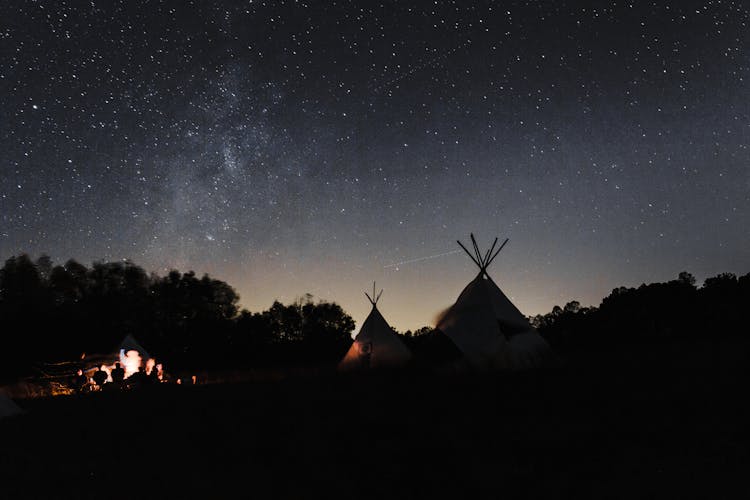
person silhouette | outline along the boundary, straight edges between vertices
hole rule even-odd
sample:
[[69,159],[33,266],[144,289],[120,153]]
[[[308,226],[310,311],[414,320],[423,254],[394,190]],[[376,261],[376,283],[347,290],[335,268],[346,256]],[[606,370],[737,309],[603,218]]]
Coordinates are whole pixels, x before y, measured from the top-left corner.
[[88,382],[89,384],[88,378],[84,373],[82,369],[78,369],[74,381],[75,389],[80,393],[85,392],[88,387]]
[[136,372],[131,375],[128,379],[130,387],[136,388],[144,385],[147,381],[147,377],[144,371],[142,366],[139,366]]
[[92,378],[101,391],[101,389],[105,383],[108,377],[108,375],[102,366],[96,371]]
[[112,370],[111,375],[113,383],[119,386],[123,383],[125,376],[125,370],[121,366],[119,362],[115,362],[115,368]]
[[157,385],[160,381],[158,377],[158,370],[156,366],[153,366],[150,373],[148,376],[148,382],[153,385]]

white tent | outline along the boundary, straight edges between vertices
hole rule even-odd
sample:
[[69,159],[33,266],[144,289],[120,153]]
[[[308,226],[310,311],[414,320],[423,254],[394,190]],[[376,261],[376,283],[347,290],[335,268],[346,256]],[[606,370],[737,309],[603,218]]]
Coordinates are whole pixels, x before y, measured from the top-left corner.
[[375,287],[373,287],[373,297],[365,293],[372,305],[372,310],[362,325],[350,348],[347,353],[339,364],[339,369],[346,370],[403,366],[411,359],[411,352],[386,321],[377,308],[377,302],[382,292],[375,297]]
[[473,235],[471,235],[474,251],[474,255],[458,242],[478,267],[480,272],[463,290],[455,303],[439,320],[436,328],[448,336],[463,354],[466,361],[471,365],[478,368],[493,368],[514,369],[531,368],[540,366],[550,351],[547,343],[530,324],[528,320],[505,295],[487,273],[487,268],[507,242],[507,240],[495,251],[497,238],[490,249],[483,255],[479,250]]
[[23,410],[19,407],[16,404],[11,398],[0,392],[0,419],[16,415],[23,413]]

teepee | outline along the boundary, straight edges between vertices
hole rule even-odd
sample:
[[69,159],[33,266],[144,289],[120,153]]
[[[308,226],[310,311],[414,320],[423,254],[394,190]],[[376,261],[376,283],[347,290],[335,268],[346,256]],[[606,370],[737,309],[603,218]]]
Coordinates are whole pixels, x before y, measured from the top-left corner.
[[489,250],[482,255],[472,233],[471,240],[474,251],[473,255],[460,241],[457,242],[479,268],[479,273],[463,290],[454,304],[440,317],[436,328],[450,338],[462,353],[466,362],[474,367],[482,369],[492,368],[511,369],[533,368],[541,365],[549,352],[549,346],[532,326],[527,319],[505,295],[487,273],[487,268],[509,240],[506,239],[496,251],[497,237]]
[[365,294],[372,305],[372,310],[362,325],[349,350],[339,364],[339,370],[348,370],[389,367],[394,367],[406,364],[411,358],[411,352],[386,321],[377,308],[377,303],[382,293],[375,295],[375,284],[373,284],[373,295]]

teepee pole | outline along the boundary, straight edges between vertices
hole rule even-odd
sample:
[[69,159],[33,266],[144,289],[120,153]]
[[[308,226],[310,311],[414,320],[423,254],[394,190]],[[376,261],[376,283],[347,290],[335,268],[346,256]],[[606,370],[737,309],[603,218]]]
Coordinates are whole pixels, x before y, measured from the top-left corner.
[[372,296],[366,292],[364,292],[364,293],[373,306],[376,306],[383,292],[382,288],[381,290],[376,296],[376,282],[373,282],[373,289]]
[[477,260],[481,263],[480,268],[484,268],[484,262],[481,256],[481,252],[479,251],[478,244],[477,244],[475,239],[473,233],[470,233],[470,237],[474,248],[475,254],[477,256]]
[[481,265],[477,260],[462,243],[458,240],[456,241],[459,245],[466,253],[477,266],[481,269]]
[[500,252],[507,243],[509,240],[507,237],[504,242],[502,244],[492,256],[487,263],[488,266],[495,258]]
[[494,249],[496,244],[498,240],[498,238],[496,237],[491,247],[489,248],[484,257],[484,261],[487,266],[488,264],[488,259]]

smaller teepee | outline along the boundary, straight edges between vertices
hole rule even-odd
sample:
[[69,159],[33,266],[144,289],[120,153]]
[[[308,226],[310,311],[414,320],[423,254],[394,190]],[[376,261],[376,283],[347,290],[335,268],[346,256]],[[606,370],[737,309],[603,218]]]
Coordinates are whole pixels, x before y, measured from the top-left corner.
[[407,363],[412,357],[411,352],[386,321],[377,308],[377,303],[382,293],[375,294],[375,284],[373,284],[373,295],[365,294],[372,305],[372,310],[362,325],[349,350],[339,364],[339,370],[350,370],[401,366]]

